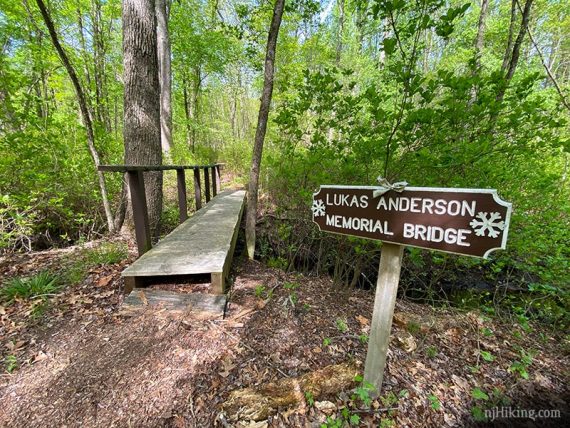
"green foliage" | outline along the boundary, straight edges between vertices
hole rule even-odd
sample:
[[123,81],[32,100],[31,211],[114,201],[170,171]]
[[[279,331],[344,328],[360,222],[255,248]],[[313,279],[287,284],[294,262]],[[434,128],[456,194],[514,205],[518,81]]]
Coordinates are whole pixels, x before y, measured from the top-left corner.
[[529,377],[528,368],[532,363],[535,353],[531,351],[528,352],[523,349],[521,349],[519,353],[520,358],[512,363],[509,368],[509,372],[514,373],[524,379],[528,379]]
[[294,309],[297,304],[299,299],[298,294],[294,291],[299,287],[298,283],[291,282],[287,282],[284,284],[284,288],[289,291],[288,292],[288,296],[286,298],[283,302],[284,307],[290,306]]
[[429,403],[430,401],[430,406],[433,410],[438,411],[441,409],[441,404],[438,397],[432,394],[431,393],[428,397]]
[[48,271],[44,271],[29,277],[21,277],[13,278],[5,282],[3,286],[0,289],[0,299],[10,303],[17,299],[30,299],[56,293],[61,288],[60,277]]
[[482,350],[481,349],[480,354],[484,361],[489,362],[491,362],[495,360],[495,358],[491,353],[487,351]]
[[115,264],[120,262],[127,258],[128,254],[128,249],[124,243],[114,243],[106,242],[85,252],[85,262],[90,266]]
[[12,373],[14,370],[18,368],[18,361],[16,356],[14,355],[7,355],[4,360],[5,369],[8,373]]
[[478,387],[477,387],[473,389],[471,393],[472,397],[476,400],[482,400],[487,401],[489,400],[489,396]]
[[421,327],[419,323],[410,320],[410,321],[407,322],[406,328],[408,332],[412,334],[416,334],[420,332],[421,331]]
[[312,407],[314,404],[314,399],[313,394],[307,391],[306,391],[304,395],[308,406]]
[[433,345],[431,345],[426,348],[426,356],[429,358],[434,358],[437,356],[438,352],[437,347]]
[[335,322],[335,324],[337,328],[341,333],[345,333],[348,331],[348,327],[347,323],[345,319],[337,318]]
[[107,265],[119,263],[128,256],[128,250],[126,244],[118,242],[105,242],[96,247],[82,250],[77,256],[71,264],[65,266],[62,272],[62,281],[69,285],[77,284],[83,281],[87,275],[89,270],[100,265]]
[[266,288],[264,285],[260,284],[255,287],[254,292],[255,296],[259,298],[263,297],[266,292]]

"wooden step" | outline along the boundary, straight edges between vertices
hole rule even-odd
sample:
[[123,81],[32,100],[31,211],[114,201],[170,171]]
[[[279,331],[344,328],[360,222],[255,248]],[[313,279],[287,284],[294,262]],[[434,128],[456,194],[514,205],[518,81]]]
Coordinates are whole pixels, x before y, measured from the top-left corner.
[[230,268],[245,201],[245,190],[223,191],[212,199],[205,207],[198,211],[122,272],[125,282],[126,293],[143,284],[141,278],[147,277],[192,275],[197,274],[211,274],[212,293],[219,294],[224,294],[224,284]]
[[124,300],[122,311],[126,313],[139,310],[144,308],[161,309],[167,309],[170,313],[171,311],[188,312],[198,314],[206,313],[223,317],[226,303],[226,296],[200,293],[180,293],[161,290],[135,288]]

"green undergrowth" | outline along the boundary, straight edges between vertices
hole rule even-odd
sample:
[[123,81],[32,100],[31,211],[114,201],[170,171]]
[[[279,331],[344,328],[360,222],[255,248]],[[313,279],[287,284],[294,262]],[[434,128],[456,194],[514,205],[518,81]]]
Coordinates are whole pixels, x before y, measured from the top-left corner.
[[8,280],[0,290],[0,300],[10,303],[18,299],[31,299],[39,297],[46,297],[54,294],[58,292],[62,286],[61,279],[58,275],[48,271],[44,271],[29,277],[18,277]]
[[30,315],[41,315],[46,309],[45,302],[66,287],[80,283],[86,278],[90,270],[100,266],[116,264],[125,259],[128,255],[127,246],[122,243],[104,243],[94,248],[83,249],[69,257],[72,261],[62,260],[59,270],[44,270],[32,275],[12,278],[6,281],[0,288],[0,301],[7,304],[11,304],[18,300],[34,301],[34,309]]

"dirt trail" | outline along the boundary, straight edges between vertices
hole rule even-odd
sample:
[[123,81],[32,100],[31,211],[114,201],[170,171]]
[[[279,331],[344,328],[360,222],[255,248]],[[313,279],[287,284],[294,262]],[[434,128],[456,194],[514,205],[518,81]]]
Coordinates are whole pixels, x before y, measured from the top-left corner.
[[[220,421],[220,406],[232,390],[299,375],[333,364],[350,361],[362,366],[366,351],[365,334],[369,331],[373,294],[360,290],[339,290],[326,278],[307,277],[268,268],[257,262],[238,261],[233,274],[235,278],[227,320],[197,319],[192,315],[147,310],[134,317],[120,316],[119,265],[112,271],[96,272],[87,285],[67,290],[60,303],[67,302],[66,311],[45,315],[56,316],[44,326],[18,333],[27,340],[21,351],[29,362],[13,373],[0,377],[0,427],[78,426],[87,427],[160,427],[249,426],[246,421]],[[317,426],[345,407],[360,418],[360,426],[378,426],[381,420],[390,421],[396,426],[423,427],[475,425],[471,414],[474,406],[501,403],[500,399],[508,398],[514,408],[567,409],[569,398],[568,383],[568,358],[559,338],[527,334],[518,339],[512,333],[518,326],[484,319],[480,315],[398,301],[382,398],[371,403],[373,410],[367,410],[349,392],[309,406],[283,410],[266,422],[271,426]],[[508,370],[513,362],[520,359],[519,349],[538,351],[528,369],[530,379],[524,379]],[[569,419],[536,420],[527,426],[563,426]],[[472,395],[477,386],[490,396],[489,402],[477,402]],[[481,349],[491,353],[495,360],[486,363],[480,356]],[[3,327],[9,326],[9,314],[2,317]],[[492,330],[492,336],[481,335],[482,328]],[[518,426],[511,420],[500,426]]]

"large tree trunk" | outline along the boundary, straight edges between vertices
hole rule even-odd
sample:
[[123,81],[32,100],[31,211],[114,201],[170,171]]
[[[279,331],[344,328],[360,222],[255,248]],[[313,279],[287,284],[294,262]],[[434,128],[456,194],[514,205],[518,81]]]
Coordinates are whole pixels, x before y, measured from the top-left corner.
[[170,5],[170,0],[157,0],[155,5],[157,21],[158,54],[159,70],[160,94],[160,110],[161,142],[162,148],[165,153],[169,153],[172,146],[172,111],[171,94],[172,90],[171,75],[171,47],[169,35],[168,24]]
[[95,146],[95,138],[92,121],[83,89],[80,83],[76,73],[67,55],[59,41],[53,22],[43,0],[36,0],[44,21],[47,27],[53,44],[71,80],[75,90],[83,122],[86,129],[88,148],[94,163],[98,179],[109,232],[114,232],[114,223],[110,205],[108,199],[104,175],[98,169],[100,162],[100,158]]
[[258,189],[260,169],[264,140],[266,132],[269,111],[273,88],[274,71],[275,53],[278,35],[283,13],[284,5],[284,0],[275,0],[272,20],[269,31],[266,53],[264,76],[264,83],[260,106],[254,143],[247,199],[246,228],[246,241],[248,256],[250,259],[254,259],[255,247]]
[[[160,115],[157,43],[155,9],[153,0],[123,0],[123,52],[124,74],[124,127],[125,163],[132,165],[162,165],[162,156],[160,130]],[[150,226],[154,237],[158,237],[162,204],[162,172],[146,172],[144,178]]]

